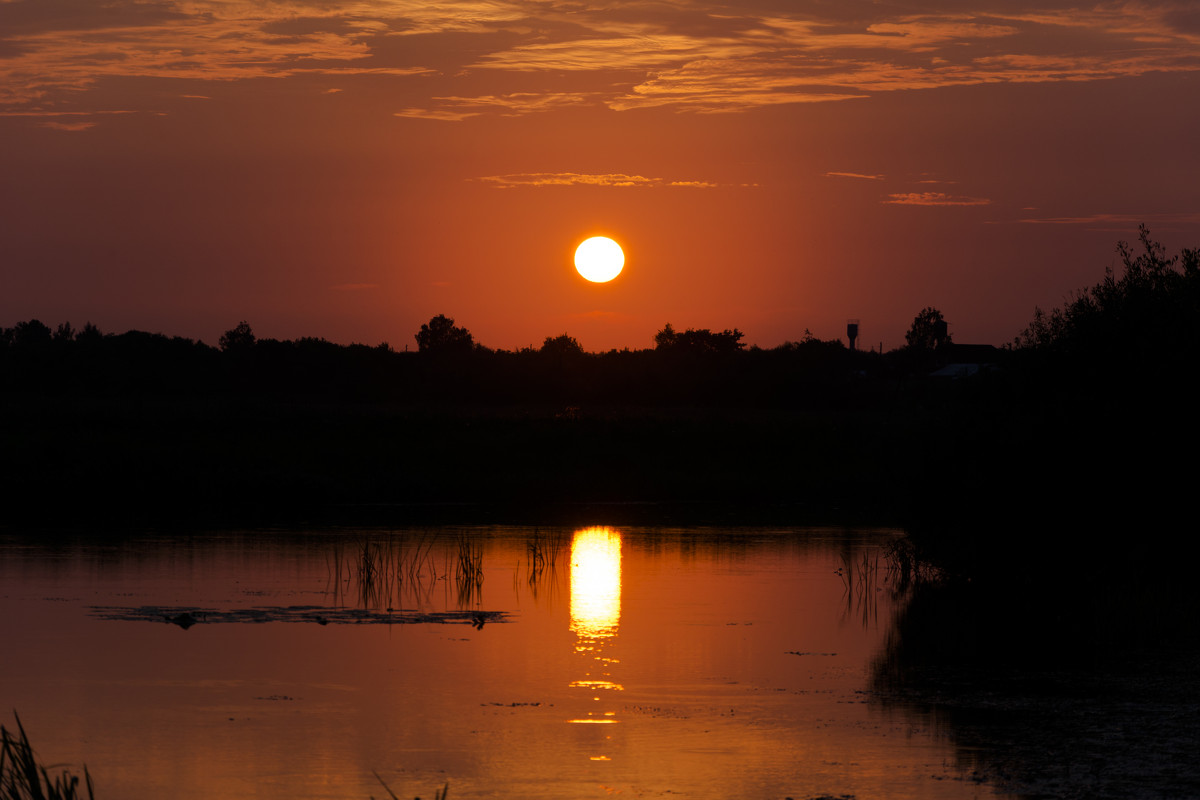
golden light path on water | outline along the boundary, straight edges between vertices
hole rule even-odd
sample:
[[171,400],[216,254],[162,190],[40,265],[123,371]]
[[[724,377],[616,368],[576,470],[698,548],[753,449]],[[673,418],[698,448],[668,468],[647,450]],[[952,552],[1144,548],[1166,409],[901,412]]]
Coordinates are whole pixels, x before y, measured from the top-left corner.
[[573,538],[571,552],[571,631],[588,641],[616,636],[619,624],[621,600],[621,535],[609,527],[594,527],[577,531]]
[[[600,704],[605,693],[623,690],[623,686],[613,680],[612,669],[619,661],[604,652],[617,638],[621,609],[621,534],[609,527],[594,527],[575,531],[571,546],[570,629],[577,637],[574,652],[586,658],[585,677],[570,682],[570,688],[586,690],[592,694],[592,703]],[[598,706],[584,715],[567,720],[571,724],[610,725],[617,722],[615,711]],[[609,760],[609,755],[597,754],[589,757],[593,761]]]

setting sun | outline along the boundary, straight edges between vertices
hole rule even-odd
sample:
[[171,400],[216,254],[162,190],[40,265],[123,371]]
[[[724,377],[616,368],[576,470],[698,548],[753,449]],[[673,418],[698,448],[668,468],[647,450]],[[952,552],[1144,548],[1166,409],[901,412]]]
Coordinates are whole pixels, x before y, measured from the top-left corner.
[[607,237],[597,236],[586,240],[579,245],[575,253],[574,262],[578,273],[589,281],[599,283],[611,281],[622,271],[625,261],[625,256],[620,246],[613,240]]

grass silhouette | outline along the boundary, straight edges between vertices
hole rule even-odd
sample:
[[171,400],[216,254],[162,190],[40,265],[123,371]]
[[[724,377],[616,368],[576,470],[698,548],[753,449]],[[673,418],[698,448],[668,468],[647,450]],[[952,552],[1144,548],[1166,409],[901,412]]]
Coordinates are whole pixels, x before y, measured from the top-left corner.
[[38,762],[19,717],[14,711],[16,730],[12,731],[0,725],[0,800],[73,800],[84,797],[90,800],[93,796],[93,784],[85,765],[83,769],[83,787],[86,791],[86,795],[81,792],[80,777],[65,769],[52,776],[50,770],[59,766],[48,767]]

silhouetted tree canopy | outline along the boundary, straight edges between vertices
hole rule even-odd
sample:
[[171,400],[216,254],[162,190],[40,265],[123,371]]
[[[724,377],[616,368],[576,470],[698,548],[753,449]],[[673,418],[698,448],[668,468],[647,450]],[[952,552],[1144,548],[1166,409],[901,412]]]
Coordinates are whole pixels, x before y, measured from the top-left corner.
[[224,351],[246,351],[254,346],[256,339],[250,325],[243,319],[238,325],[222,334],[219,340],[220,349]]
[[677,333],[669,322],[654,336],[656,350],[671,352],[704,353],[722,353],[737,352],[746,346],[741,340],[744,335],[739,329],[726,329],[720,332],[714,332],[708,329],[689,329],[682,333]]
[[474,346],[473,337],[467,329],[453,325],[455,320],[440,314],[431,319],[429,323],[422,325],[420,330],[415,336],[420,352],[442,354],[470,352]]
[[570,357],[584,354],[583,348],[575,338],[565,333],[556,336],[546,336],[540,352],[549,356],[562,357]]
[[1029,325],[1014,341],[1017,348],[1050,352],[1090,360],[1101,358],[1111,363],[1118,360],[1153,360],[1172,353],[1194,352],[1198,344],[1197,321],[1200,317],[1200,249],[1183,249],[1179,255],[1167,257],[1164,246],[1152,240],[1145,225],[1139,227],[1139,241],[1143,252],[1137,255],[1125,241],[1119,242],[1117,248],[1124,270],[1119,279],[1109,268],[1101,282],[1079,294],[1074,300],[1048,314],[1037,308]]
[[48,326],[36,319],[18,323],[11,331],[11,341],[14,346],[21,348],[37,347],[48,344],[52,341],[53,335],[51,330]]
[[926,307],[915,317],[911,326],[905,337],[908,349],[926,352],[933,352],[943,348],[951,342],[951,337],[948,331],[948,327],[941,312],[934,307]]

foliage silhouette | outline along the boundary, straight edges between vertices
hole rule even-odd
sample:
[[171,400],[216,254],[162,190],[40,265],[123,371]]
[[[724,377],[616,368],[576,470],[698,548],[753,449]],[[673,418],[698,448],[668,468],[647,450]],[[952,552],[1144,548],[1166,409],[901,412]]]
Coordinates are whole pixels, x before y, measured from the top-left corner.
[[252,348],[257,340],[250,326],[244,319],[233,328],[223,333],[219,340],[219,347],[223,351],[245,352]]
[[1036,352],[1051,359],[1058,365],[1067,365],[1077,375],[1090,371],[1094,377],[1117,370],[1133,370],[1143,375],[1195,354],[1200,343],[1197,321],[1200,310],[1200,250],[1184,248],[1179,255],[1168,257],[1163,246],[1152,239],[1145,225],[1139,227],[1139,255],[1124,240],[1116,248],[1124,269],[1119,278],[1108,268],[1101,282],[1077,294],[1070,302],[1048,314],[1036,308],[1031,322],[1014,341],[1015,349]]
[[923,352],[932,352],[940,350],[951,344],[951,337],[948,331],[948,326],[941,312],[934,307],[927,307],[917,314],[905,336],[906,346],[910,349]]
[[584,355],[584,350],[575,338],[565,333],[556,336],[546,336],[540,351],[545,355],[557,358],[570,358]]
[[708,329],[690,329],[678,334],[669,322],[654,337],[656,350],[681,353],[702,354],[729,353],[742,350],[746,345],[740,341],[745,335],[737,329],[726,329],[720,332],[714,332]]
[[430,322],[422,325],[419,332],[415,336],[419,351],[425,353],[440,354],[468,353],[474,348],[473,337],[467,329],[453,325],[455,320],[440,314],[433,317]]

